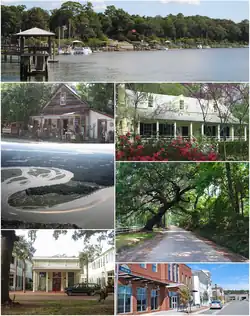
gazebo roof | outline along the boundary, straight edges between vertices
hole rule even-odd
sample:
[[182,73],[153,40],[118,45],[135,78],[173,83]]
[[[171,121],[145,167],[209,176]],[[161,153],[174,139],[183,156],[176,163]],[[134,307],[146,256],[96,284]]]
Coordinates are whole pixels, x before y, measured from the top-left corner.
[[51,36],[55,36],[55,33],[50,32],[39,28],[34,27],[34,28],[29,29],[18,33],[15,35],[20,36],[27,36],[25,37],[32,36],[45,36],[43,37]]

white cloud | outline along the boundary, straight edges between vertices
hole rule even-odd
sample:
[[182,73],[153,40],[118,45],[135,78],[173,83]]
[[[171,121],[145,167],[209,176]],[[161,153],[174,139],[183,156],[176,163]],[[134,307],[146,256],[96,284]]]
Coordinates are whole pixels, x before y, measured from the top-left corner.
[[238,283],[226,284],[220,284],[224,290],[249,290],[249,283],[247,282],[245,283],[240,283],[236,284]]
[[172,2],[179,3],[183,3],[195,5],[199,5],[200,4],[200,0],[160,0],[160,2],[165,3],[174,3]]
[[107,6],[106,5],[104,1],[102,0],[96,0],[92,2],[93,6],[93,9],[96,11],[101,11],[105,10]]

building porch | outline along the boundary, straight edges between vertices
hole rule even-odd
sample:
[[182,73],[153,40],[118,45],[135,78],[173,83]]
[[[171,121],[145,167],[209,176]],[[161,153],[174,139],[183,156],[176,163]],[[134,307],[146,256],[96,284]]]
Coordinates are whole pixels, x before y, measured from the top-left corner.
[[65,288],[69,286],[73,286],[75,284],[80,282],[80,269],[75,270],[69,269],[70,270],[63,269],[65,270],[58,270],[41,269],[37,270],[33,270],[33,292],[40,291],[49,292],[53,291],[54,292],[63,292]]
[[228,141],[233,141],[242,140],[247,141],[247,125],[241,126],[234,124],[227,124],[207,123],[205,124],[201,122],[169,121],[168,122],[162,121],[148,121],[144,122],[137,122],[137,134],[141,136],[144,140],[151,139],[161,139],[168,140],[175,139],[179,137],[186,139],[205,137],[219,141],[225,140]]

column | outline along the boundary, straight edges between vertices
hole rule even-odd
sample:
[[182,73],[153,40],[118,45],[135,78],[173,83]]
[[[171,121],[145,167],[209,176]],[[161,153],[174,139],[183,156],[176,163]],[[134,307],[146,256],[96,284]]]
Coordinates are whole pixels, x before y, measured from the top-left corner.
[[193,136],[193,125],[191,121],[190,123],[190,138],[194,137]]
[[138,121],[137,124],[137,135],[140,135],[140,121]]
[[49,284],[48,279],[48,273],[50,272],[46,271],[46,292],[48,292],[49,285],[48,282]]
[[36,290],[36,273],[33,269],[33,292],[37,291]]
[[68,272],[66,272],[66,287],[68,287]]
[[220,123],[217,127],[217,137],[220,142],[220,133],[221,129],[220,128]]
[[177,129],[176,122],[174,122],[174,138],[178,137],[177,136]]
[[244,129],[244,140],[247,141],[247,127],[245,124]]
[[234,140],[234,127],[232,124],[231,129],[231,138],[233,142]]
[[201,135],[203,138],[204,134],[204,123],[202,123],[201,126]]
[[63,285],[64,281],[64,272],[61,272],[61,291],[65,290],[64,289]]
[[156,124],[156,136],[158,140],[159,137],[159,121],[157,121]]

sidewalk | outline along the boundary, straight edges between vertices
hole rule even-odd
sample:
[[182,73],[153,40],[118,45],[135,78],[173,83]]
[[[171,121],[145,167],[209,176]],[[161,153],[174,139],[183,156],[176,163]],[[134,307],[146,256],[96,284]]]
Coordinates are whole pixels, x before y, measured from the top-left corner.
[[[184,311],[169,310],[156,312],[152,313],[144,314],[145,315],[151,316],[156,315],[154,316],[160,315],[175,316],[180,315],[178,316],[187,315],[193,315],[198,314],[202,311],[205,311],[209,309],[209,307],[208,306],[198,307],[193,306],[191,310],[192,311],[188,313]],[[190,311],[190,309],[187,310]]]

